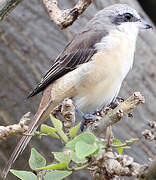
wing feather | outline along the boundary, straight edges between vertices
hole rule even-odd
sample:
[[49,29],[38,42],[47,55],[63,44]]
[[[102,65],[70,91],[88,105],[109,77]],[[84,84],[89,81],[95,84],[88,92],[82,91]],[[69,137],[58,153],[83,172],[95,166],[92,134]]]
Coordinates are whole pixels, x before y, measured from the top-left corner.
[[96,49],[94,47],[95,43],[100,42],[101,38],[102,38],[108,34],[108,33],[104,31],[92,30],[87,30],[78,34],[74,37],[72,41],[70,41],[62,53],[56,59],[54,63],[44,76],[41,81],[36,87],[28,96],[27,98],[31,97],[37,94],[45,89],[48,85],[67,73],[75,69],[81,64],[85,63],[91,60],[93,55],[96,53]]
[[56,80],[67,73],[75,69],[79,65],[87,62],[91,60],[91,57],[95,54],[96,50],[95,49],[91,49],[87,50],[80,49],[73,53],[66,55],[62,56],[64,57],[59,57],[59,58],[45,75],[41,81],[36,87],[29,95],[28,98],[33,96],[35,95],[47,87],[48,85]]

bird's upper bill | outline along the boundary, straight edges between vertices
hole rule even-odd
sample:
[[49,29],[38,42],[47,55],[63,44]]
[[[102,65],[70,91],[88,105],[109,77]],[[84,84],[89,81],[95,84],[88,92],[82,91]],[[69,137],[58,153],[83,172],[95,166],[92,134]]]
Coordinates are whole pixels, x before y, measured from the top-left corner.
[[137,26],[141,29],[153,29],[152,25],[143,19],[140,19],[137,24],[139,25]]

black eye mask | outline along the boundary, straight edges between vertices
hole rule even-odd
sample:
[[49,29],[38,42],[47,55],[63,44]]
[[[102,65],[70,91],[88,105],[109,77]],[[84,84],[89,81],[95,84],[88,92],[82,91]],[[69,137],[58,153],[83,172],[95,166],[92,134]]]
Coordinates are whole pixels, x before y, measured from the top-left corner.
[[123,13],[125,14],[120,14],[116,16],[113,20],[113,22],[114,24],[119,25],[122,23],[127,22],[135,22],[139,21],[139,19],[131,14],[132,13]]

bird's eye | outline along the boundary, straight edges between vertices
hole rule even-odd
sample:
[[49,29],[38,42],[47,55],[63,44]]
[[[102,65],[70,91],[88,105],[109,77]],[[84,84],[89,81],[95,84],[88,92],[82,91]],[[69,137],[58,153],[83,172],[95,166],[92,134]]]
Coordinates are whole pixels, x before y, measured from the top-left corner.
[[121,23],[128,22],[135,22],[139,20],[139,19],[132,14],[130,13],[122,13],[124,14],[119,14],[113,19],[113,23],[117,25],[120,25]]
[[133,15],[129,13],[125,13],[124,16],[125,21],[127,22],[131,21],[131,20],[133,17]]

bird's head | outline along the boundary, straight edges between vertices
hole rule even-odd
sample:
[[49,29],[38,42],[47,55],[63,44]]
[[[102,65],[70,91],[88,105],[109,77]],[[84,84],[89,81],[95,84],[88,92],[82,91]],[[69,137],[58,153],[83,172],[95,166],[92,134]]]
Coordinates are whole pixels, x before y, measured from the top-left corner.
[[100,11],[96,14],[92,21],[93,24],[94,22],[96,26],[102,30],[102,28],[107,29],[108,31],[116,29],[127,33],[136,33],[141,29],[148,29],[152,28],[152,25],[148,23],[142,18],[140,16],[135,9],[132,8],[126,4],[114,4],[114,5],[107,7]]

